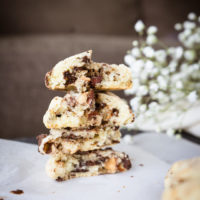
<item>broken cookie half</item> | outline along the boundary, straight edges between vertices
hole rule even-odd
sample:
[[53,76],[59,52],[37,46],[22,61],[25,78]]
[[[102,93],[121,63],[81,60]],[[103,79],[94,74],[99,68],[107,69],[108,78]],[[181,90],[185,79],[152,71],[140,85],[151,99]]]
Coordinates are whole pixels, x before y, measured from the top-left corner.
[[46,74],[45,79],[45,83],[46,87],[52,90],[75,90],[81,92],[87,91],[93,88],[97,90],[122,90],[127,89],[132,87],[132,79],[131,72],[129,68],[123,64],[118,65],[114,64],[98,63],[92,61],[91,59],[92,55],[92,51],[90,50],[85,52],[72,56],[61,61],[56,64],[51,71]]
[[120,142],[120,135],[119,127],[108,127],[102,128],[96,127],[92,127],[88,129],[79,129],[75,130],[71,129],[51,129],[49,135],[45,134],[42,134],[37,137],[38,141],[39,151],[42,154],[55,154],[61,152],[64,154],[72,154],[77,152],[78,151],[87,151],[101,148],[107,146],[115,144]]
[[43,118],[43,121],[46,127],[50,129],[60,129],[69,127],[72,128],[87,128],[93,126],[120,126],[125,125],[134,121],[134,115],[130,109],[127,103],[114,94],[110,92],[100,93],[94,93],[92,91],[84,93],[74,93],[72,92],[67,94],[63,97],[54,97],[50,104],[48,109],[46,113]]
[[120,172],[123,172],[131,168],[131,163],[129,158],[128,155],[122,152],[118,152],[111,149],[112,148],[108,148],[106,149],[102,149],[84,152],[78,152],[74,154],[70,155],[62,154],[63,153],[57,154],[55,155],[50,158],[46,165],[46,171],[48,176],[58,181],[62,181],[74,178],[82,177],[95,176],[103,174],[112,174]]

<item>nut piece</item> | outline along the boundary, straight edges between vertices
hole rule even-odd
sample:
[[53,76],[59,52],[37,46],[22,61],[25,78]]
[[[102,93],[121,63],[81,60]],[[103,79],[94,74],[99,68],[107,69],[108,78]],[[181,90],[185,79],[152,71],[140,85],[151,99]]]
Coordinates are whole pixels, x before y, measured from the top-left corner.
[[116,160],[113,156],[112,158],[108,159],[105,164],[105,168],[107,169],[109,173],[115,173],[117,169],[116,168]]

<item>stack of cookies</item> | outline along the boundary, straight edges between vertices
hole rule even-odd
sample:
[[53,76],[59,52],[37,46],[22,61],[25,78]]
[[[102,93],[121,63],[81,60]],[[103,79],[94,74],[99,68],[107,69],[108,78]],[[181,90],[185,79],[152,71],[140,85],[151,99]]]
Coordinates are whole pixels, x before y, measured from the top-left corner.
[[58,181],[61,181],[77,177],[82,177],[121,172],[128,170],[132,166],[129,157],[124,153],[115,151],[107,147],[120,142],[120,134],[119,127],[127,124],[133,122],[134,116],[126,102],[114,94],[107,91],[112,90],[122,90],[132,87],[132,79],[130,69],[122,64],[119,65],[93,62],[91,59],[92,51],[88,51],[71,57],[59,62],[51,71],[46,74],[45,81],[46,87],[52,90],[62,90],[66,92],[65,97],[54,97],[50,104],[48,109],[44,116],[43,121],[46,127],[51,130],[49,134],[42,134],[37,137],[38,140],[39,152],[43,154],[50,154],[51,156],[46,166],[47,175]]

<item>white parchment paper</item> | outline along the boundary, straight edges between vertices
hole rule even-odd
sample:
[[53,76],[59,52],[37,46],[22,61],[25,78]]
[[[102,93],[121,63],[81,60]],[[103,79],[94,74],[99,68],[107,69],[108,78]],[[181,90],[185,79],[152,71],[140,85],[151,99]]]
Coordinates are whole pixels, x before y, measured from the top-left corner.
[[[6,140],[0,140],[0,198],[7,200],[17,199],[22,200],[74,200],[105,200],[109,199],[120,200],[120,199],[127,200],[155,200],[160,199],[163,189],[163,184],[164,178],[172,162],[176,160],[200,155],[200,150],[199,146],[181,140],[177,141],[168,139],[167,136],[161,137],[156,134],[151,134],[144,135],[136,136],[134,144],[129,145],[122,143],[113,148],[128,153],[132,161],[133,168],[127,172],[125,172],[120,174],[74,179],[64,182],[57,182],[52,180],[46,176],[44,169],[48,156],[42,156],[37,151],[37,146],[35,145],[28,144]],[[16,189],[20,189],[24,191],[24,193],[20,195],[16,195],[9,192]],[[175,153],[178,148],[178,155]]]

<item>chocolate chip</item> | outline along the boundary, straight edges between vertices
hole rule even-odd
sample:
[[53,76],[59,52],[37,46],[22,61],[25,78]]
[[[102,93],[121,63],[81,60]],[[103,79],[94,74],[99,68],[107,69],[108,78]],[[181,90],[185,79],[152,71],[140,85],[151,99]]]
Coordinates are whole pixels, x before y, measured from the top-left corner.
[[96,103],[95,105],[97,110],[100,110],[104,108],[105,106],[106,108],[106,104],[104,103]]
[[82,169],[78,168],[78,169],[73,170],[70,172],[88,172],[90,170],[86,169]]
[[95,161],[94,161],[88,160],[90,161],[86,161],[85,165],[88,166],[100,165],[101,163],[101,162],[97,160]]
[[73,68],[73,72],[81,71],[88,70],[85,66],[81,66],[83,67],[75,67]]
[[119,126],[116,126],[112,128],[115,130],[115,131],[119,129]]
[[82,61],[86,63],[90,63],[91,62],[90,58],[89,58],[86,56],[85,55],[82,59]]
[[75,75],[69,72],[70,71],[67,71],[63,72],[64,79],[66,80],[65,86],[66,85],[68,85],[73,83],[78,79],[74,76]]
[[64,180],[64,178],[59,177],[55,180],[59,182],[65,181]]
[[69,139],[74,140],[83,139],[83,137],[81,136],[77,136],[73,134],[72,134],[65,136],[61,136],[62,139]]
[[118,109],[114,108],[112,110],[112,114],[117,117],[118,117],[119,111]]
[[95,84],[101,83],[102,79],[102,76],[97,76],[95,77],[91,77],[91,86],[94,87],[97,85]]
[[105,125],[109,122],[107,121],[102,120],[102,125]]
[[42,142],[42,141],[46,136],[47,138],[47,134],[41,134],[36,137],[36,138],[38,142],[38,146],[40,146]]
[[11,193],[19,195],[24,193],[24,191],[19,189],[15,190],[9,192]]
[[67,127],[63,129],[67,130],[68,130],[68,131],[72,129],[73,128]]
[[61,117],[61,114],[57,114],[56,117]]
[[96,118],[96,115],[98,115],[98,112],[96,111],[92,111],[94,112],[90,112],[88,115],[88,119]]
[[129,159],[127,158],[125,158],[122,160],[124,168],[126,169],[130,169],[131,167],[131,163]]

